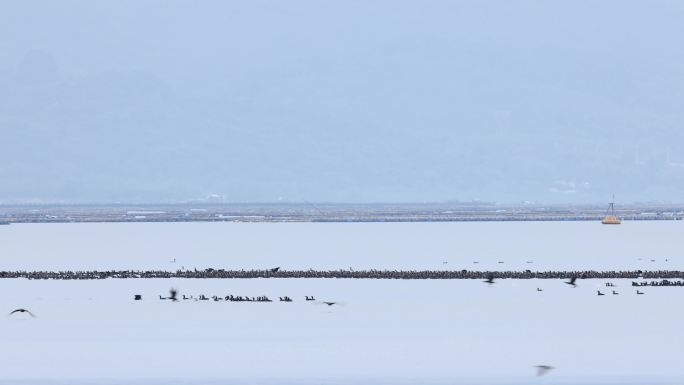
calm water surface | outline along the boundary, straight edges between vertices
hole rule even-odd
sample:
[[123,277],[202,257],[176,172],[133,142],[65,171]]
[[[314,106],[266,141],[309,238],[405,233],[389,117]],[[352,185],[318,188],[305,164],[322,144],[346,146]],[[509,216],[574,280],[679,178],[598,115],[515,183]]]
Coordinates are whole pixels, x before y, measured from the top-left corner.
[[679,241],[684,232],[684,221],[644,221],[640,222],[626,222],[618,226],[606,226],[596,222],[503,222],[463,223],[114,223],[92,224],[20,224],[0,227],[0,269],[30,269],[143,268],[176,269],[182,266],[188,268],[265,268],[281,265],[284,269],[369,269],[539,269],[684,269],[684,250]]

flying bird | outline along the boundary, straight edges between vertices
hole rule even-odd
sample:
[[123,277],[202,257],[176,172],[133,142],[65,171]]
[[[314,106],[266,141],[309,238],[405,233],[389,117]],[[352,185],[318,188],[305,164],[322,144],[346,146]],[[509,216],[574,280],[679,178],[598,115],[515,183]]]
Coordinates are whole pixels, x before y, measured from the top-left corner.
[[547,365],[538,365],[534,367],[537,369],[537,376],[542,376],[546,374],[553,369],[555,369],[554,367]]
[[338,304],[337,302],[331,302],[323,301],[322,303],[326,305],[331,306]]
[[27,309],[19,308],[20,309],[16,309],[9,313],[8,316],[10,316],[14,314],[15,313],[28,313],[31,317],[35,318],[35,315]]
[[576,275],[575,277],[574,275],[573,278],[572,276],[568,282],[565,282],[566,284],[571,285],[574,287],[576,287],[576,283],[575,283],[577,279]]
[[275,273],[279,271],[280,267],[277,267],[270,269],[271,273]]

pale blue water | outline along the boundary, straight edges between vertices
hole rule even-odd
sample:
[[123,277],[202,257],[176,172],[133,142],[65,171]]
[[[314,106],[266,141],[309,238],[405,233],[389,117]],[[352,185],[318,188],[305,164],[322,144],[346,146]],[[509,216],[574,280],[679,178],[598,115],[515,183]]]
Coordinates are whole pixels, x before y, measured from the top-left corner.
[[91,224],[21,224],[0,227],[0,269],[103,269],[205,267],[244,269],[280,266],[285,269],[338,269],[342,268],[437,269],[675,269],[684,270],[684,251],[679,240],[684,232],[684,221],[645,221],[641,222],[626,222],[619,226],[606,226],[596,222],[494,222],[472,223],[113,223]]
[[[683,288],[649,288],[644,296],[635,296],[628,280],[615,280],[620,296],[596,297],[596,289],[603,289],[603,280],[583,280],[575,290],[557,280],[500,280],[492,287],[477,281],[275,280],[149,280],[55,281],[0,280],[0,313],[24,306],[39,315],[35,320],[0,317],[0,384],[65,384],[237,384],[269,385],[274,384],[505,384],[676,384],[681,376],[682,316]],[[534,268],[682,269],[681,222],[629,222],[613,228],[586,222],[500,223],[298,224],[246,224],[226,223],[13,225],[0,227],[0,269],[174,268],[178,266],[318,268],[396,268],[473,269],[472,260],[480,260],[479,268],[528,268],[526,260],[534,260]],[[187,294],[289,295],[297,300],[290,305],[281,304],[169,303],[155,299],[172,286]],[[343,302],[345,306],[331,309],[304,302],[304,295]],[[558,368],[543,377],[536,377],[533,366],[546,363]],[[141,303],[132,302],[133,293],[144,295]]]

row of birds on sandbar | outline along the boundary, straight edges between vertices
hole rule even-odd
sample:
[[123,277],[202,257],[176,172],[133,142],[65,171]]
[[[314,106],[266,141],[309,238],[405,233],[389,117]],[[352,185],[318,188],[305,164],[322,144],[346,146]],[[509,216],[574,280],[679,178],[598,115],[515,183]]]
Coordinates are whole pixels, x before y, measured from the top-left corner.
[[[598,296],[602,296],[607,295],[599,290],[597,290],[597,294]],[[636,290],[636,294],[638,295],[642,295],[646,293]],[[619,293],[614,290],[612,290],[612,295],[618,295],[621,293]]]
[[[248,296],[236,296],[232,295],[220,296],[214,295],[210,297],[202,294],[196,297],[193,295],[187,295],[183,294],[181,298],[178,298],[178,291],[172,287],[169,292],[169,296],[165,297],[159,294],[159,300],[168,300],[175,302],[180,300],[185,301],[208,301],[212,300],[216,302],[224,301],[233,302],[274,302],[269,297],[265,296],[250,297]],[[338,305],[340,302],[324,301],[317,301],[314,296],[305,296],[305,301],[313,301],[317,303],[324,304],[329,306]],[[288,296],[279,297],[279,302],[293,302],[293,299]],[[140,301],[143,299],[141,294],[134,294],[134,301]]]

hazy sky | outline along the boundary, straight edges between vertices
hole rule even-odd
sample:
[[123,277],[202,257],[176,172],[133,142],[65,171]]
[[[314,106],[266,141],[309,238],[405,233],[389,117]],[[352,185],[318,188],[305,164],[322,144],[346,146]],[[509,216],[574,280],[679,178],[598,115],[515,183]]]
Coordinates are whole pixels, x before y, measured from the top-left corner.
[[217,195],[228,201],[436,201],[477,199],[504,202],[605,202],[615,193],[619,201],[684,200],[684,4],[680,1],[372,1],[10,1],[0,1],[0,202],[35,201],[104,202],[185,201]]

